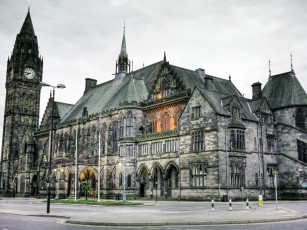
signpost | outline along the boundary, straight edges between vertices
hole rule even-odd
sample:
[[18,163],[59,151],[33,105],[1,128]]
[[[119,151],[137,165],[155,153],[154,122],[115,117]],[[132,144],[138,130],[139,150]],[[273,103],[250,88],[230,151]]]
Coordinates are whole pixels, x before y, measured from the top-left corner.
[[277,186],[277,176],[278,172],[276,172],[278,171],[274,172],[274,180],[275,190],[276,204],[276,211],[278,208],[278,201]]
[[263,204],[263,199],[262,195],[259,195],[259,205],[262,206]]

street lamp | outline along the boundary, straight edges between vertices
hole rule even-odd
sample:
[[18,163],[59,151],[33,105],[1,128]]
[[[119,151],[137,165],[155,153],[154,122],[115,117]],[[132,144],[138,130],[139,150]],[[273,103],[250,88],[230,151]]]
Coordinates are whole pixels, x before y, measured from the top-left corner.
[[47,83],[42,82],[41,81],[40,86],[45,87],[52,87],[53,89],[52,107],[51,120],[51,137],[50,151],[49,162],[48,179],[48,188],[47,205],[47,213],[51,212],[50,211],[50,195],[51,195],[50,186],[51,178],[50,180],[51,174],[52,168],[51,170],[53,152],[53,132],[54,130],[53,125],[54,109],[54,105],[55,99],[54,101],[55,95],[55,88],[65,88],[67,87],[63,84],[57,84],[57,86],[53,86]]
[[59,190],[60,184],[59,184],[61,172],[63,172],[63,169],[54,169],[54,172],[56,172],[57,184],[56,198],[54,199],[58,200],[59,198]]
[[123,184],[123,202],[126,202],[126,182],[125,169],[126,163],[128,167],[128,163],[122,162],[124,163],[120,162],[119,165],[123,165],[123,179],[124,177]]

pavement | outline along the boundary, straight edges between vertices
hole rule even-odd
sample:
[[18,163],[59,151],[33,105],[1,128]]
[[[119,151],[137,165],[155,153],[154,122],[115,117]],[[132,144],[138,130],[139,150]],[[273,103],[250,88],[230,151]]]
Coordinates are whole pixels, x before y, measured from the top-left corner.
[[[294,220],[307,218],[307,211],[301,211],[283,207],[283,203],[279,203],[277,210],[274,202],[264,202],[264,205],[259,206],[257,202],[249,202],[248,209],[245,202],[232,202],[232,211],[230,211],[228,203],[222,202],[215,202],[214,211],[212,211],[211,202],[170,201],[157,201],[159,202],[145,200],[137,201],[143,203],[143,205],[133,206],[106,206],[88,205],[66,204],[57,204],[51,203],[51,210],[49,214],[46,213],[46,200],[30,198],[3,198],[0,202],[0,213],[5,213],[22,215],[58,217],[64,219],[60,222],[65,223],[87,225],[112,226],[161,226],[196,225],[238,224],[274,222]],[[302,206],[304,210],[306,206]],[[306,200],[303,205],[306,205]]]

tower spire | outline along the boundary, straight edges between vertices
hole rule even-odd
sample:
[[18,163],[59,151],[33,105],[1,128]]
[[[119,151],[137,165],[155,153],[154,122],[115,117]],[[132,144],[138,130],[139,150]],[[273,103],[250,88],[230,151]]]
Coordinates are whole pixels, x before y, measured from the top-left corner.
[[30,6],[28,9],[28,12],[24,22],[20,31],[20,34],[25,34],[25,33],[33,35],[35,35],[35,34],[31,18],[30,13]]
[[[116,64],[116,73],[124,72],[125,73],[130,72],[130,64],[128,58],[127,50],[126,46],[125,31],[125,22],[124,20],[124,25],[123,30],[124,28],[122,42],[121,46],[121,50],[117,61]],[[129,72],[128,70],[129,68]]]

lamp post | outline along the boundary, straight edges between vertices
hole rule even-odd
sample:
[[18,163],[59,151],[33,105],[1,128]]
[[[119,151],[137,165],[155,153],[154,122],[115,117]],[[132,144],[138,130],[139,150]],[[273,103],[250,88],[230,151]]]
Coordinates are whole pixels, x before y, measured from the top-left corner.
[[59,198],[59,188],[60,184],[59,184],[61,172],[63,172],[63,169],[54,169],[54,172],[56,172],[57,184],[56,198],[54,199],[58,200]]
[[52,97],[53,95],[52,101],[52,105],[51,122],[51,132],[50,151],[49,162],[48,179],[48,184],[47,182],[48,187],[47,204],[47,213],[50,213],[50,197],[51,193],[50,189],[50,185],[51,179],[50,181],[51,174],[52,168],[51,170],[52,163],[53,149],[54,151],[53,144],[53,133],[54,129],[53,124],[54,113],[54,109],[55,99],[54,101],[55,95],[55,88],[65,88],[67,87],[63,84],[57,84],[57,86],[53,86],[47,83],[42,82],[41,81],[40,86],[47,87],[51,87],[53,88],[53,92]]
[[119,163],[119,165],[123,165],[123,202],[126,202],[126,183],[125,168],[126,163],[128,167],[128,163],[122,162],[124,163],[120,162],[122,163]]

